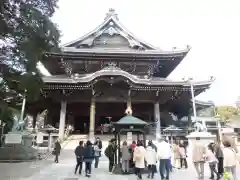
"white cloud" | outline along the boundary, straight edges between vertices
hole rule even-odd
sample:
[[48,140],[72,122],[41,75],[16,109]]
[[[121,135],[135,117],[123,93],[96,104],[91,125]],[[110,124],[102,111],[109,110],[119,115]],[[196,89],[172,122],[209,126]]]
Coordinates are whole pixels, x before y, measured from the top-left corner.
[[95,0],[59,0],[59,9],[56,13],[53,19],[59,26],[62,33],[62,42],[65,43],[78,38],[89,32],[102,22],[109,8],[115,8],[120,20],[124,26],[137,36],[154,45],[164,49],[170,49],[173,47],[184,47],[188,45],[192,46],[191,51],[179,66],[175,70],[170,77],[175,78],[187,77],[189,76],[204,80],[210,76],[215,76],[216,80],[211,89],[198,97],[205,100],[212,100],[218,104],[233,104],[240,93],[240,86],[238,81],[239,57],[238,55],[240,38],[240,28],[239,24],[240,14],[239,8],[240,4],[238,0],[171,0],[103,0],[99,1]]

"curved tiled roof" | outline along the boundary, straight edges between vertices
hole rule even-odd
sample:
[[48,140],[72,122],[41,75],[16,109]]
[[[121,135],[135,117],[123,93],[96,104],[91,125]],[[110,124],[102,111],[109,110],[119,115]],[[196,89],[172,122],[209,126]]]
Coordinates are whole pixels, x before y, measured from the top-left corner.
[[210,101],[205,101],[195,100],[195,103],[201,106],[206,106],[210,107],[211,106],[215,106],[214,102]]
[[[183,50],[167,51],[150,50],[146,50],[142,51],[131,49],[133,50],[126,50],[116,49],[118,50],[112,49],[93,49],[83,48],[67,47],[63,47],[61,48],[64,53],[67,54],[67,52],[74,53],[88,53],[105,54],[109,54],[109,55],[113,54],[117,54],[122,55],[122,54],[135,55],[137,52],[137,54],[148,55],[148,54],[155,55],[170,55],[174,56],[174,57],[179,55],[180,56],[185,55],[189,52],[191,48],[189,47]],[[55,53],[51,53],[49,54],[53,54]],[[58,54],[60,53],[56,53],[54,54]]]
[[[62,68],[62,64],[58,64],[61,60],[68,61],[70,65],[73,61],[77,61],[86,63],[94,61],[100,62],[103,61],[113,61],[120,62],[125,65],[126,64],[133,62],[137,64],[141,61],[148,62],[149,60],[149,66],[153,66],[151,73],[158,77],[167,77],[178,65],[190,51],[191,47],[189,46],[181,50],[174,48],[169,51],[165,51],[141,40],[134,35],[125,28],[120,22],[114,9],[110,9],[103,23],[93,30],[82,37],[78,39],[65,44],[61,46],[61,52],[52,52],[46,53],[42,61],[42,62],[48,71],[52,74],[57,74],[66,73],[65,67]],[[144,68],[148,70],[148,65]],[[78,69],[80,72],[78,73],[84,73]],[[92,72],[90,69],[88,72]]]
[[[190,86],[189,82],[183,81],[174,81],[168,80],[165,78],[152,77],[150,78],[133,75],[116,67],[107,67],[94,73],[84,75],[80,75],[76,74],[76,75],[72,77],[66,76],[49,76],[43,77],[43,81],[46,83],[61,83],[70,84],[83,83],[87,83],[92,81],[99,77],[104,76],[110,76],[114,77],[117,76],[121,76],[129,80],[133,83],[135,84],[152,85],[175,85],[186,86]],[[206,81],[201,81],[191,82],[196,86],[207,85],[211,85],[214,80],[208,80]]]

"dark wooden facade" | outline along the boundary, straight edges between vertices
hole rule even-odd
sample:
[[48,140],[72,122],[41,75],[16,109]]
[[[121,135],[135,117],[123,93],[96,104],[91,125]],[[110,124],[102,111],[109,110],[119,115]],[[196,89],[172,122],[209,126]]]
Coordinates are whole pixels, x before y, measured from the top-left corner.
[[[123,116],[126,108],[126,103],[130,98],[132,105],[133,115],[138,117],[140,116],[146,119],[154,119],[153,111],[154,103],[159,102],[160,106],[161,112],[172,112],[180,118],[189,114],[189,110],[192,106],[191,101],[191,93],[190,82],[184,81],[172,81],[166,77],[172,72],[188,53],[190,49],[189,45],[183,50],[164,51],[138,39],[121,25],[114,10],[110,9],[104,21],[101,25],[91,32],[79,39],[62,46],[61,52],[50,52],[45,54],[42,62],[45,67],[52,75],[43,77],[44,84],[42,100],[42,105],[39,100],[38,106],[49,108],[49,119],[59,119],[60,101],[67,101],[67,113],[72,116],[76,117],[80,116],[88,118],[90,113],[90,104],[93,99],[96,104],[96,117],[107,116],[114,116],[119,117]],[[210,87],[213,79],[199,82],[191,82],[194,86],[194,91],[195,97]]]

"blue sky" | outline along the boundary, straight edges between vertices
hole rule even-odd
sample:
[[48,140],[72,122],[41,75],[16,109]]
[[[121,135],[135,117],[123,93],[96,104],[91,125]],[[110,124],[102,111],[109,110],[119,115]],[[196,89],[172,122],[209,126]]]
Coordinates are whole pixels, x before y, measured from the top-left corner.
[[114,8],[122,24],[131,32],[145,41],[166,50],[172,49],[172,47],[185,48],[187,44],[192,47],[191,51],[182,62],[169,77],[173,79],[181,79],[184,77],[193,77],[197,80],[205,80],[214,75],[217,79],[209,90],[197,97],[201,100],[212,100],[218,105],[227,105],[234,104],[237,98],[240,94],[239,73],[238,69],[240,64],[239,60],[240,26],[240,0],[59,0],[59,8],[53,17],[53,21],[58,24],[62,34],[61,42],[64,43],[77,39],[92,30],[102,22],[109,8]]

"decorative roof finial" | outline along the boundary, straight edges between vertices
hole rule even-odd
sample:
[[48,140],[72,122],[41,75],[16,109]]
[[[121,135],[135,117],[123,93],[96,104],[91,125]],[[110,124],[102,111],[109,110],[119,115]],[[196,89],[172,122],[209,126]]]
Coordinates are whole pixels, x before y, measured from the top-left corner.
[[113,17],[118,20],[118,14],[114,11],[116,10],[112,8],[111,7],[106,15],[105,20],[111,17]]

